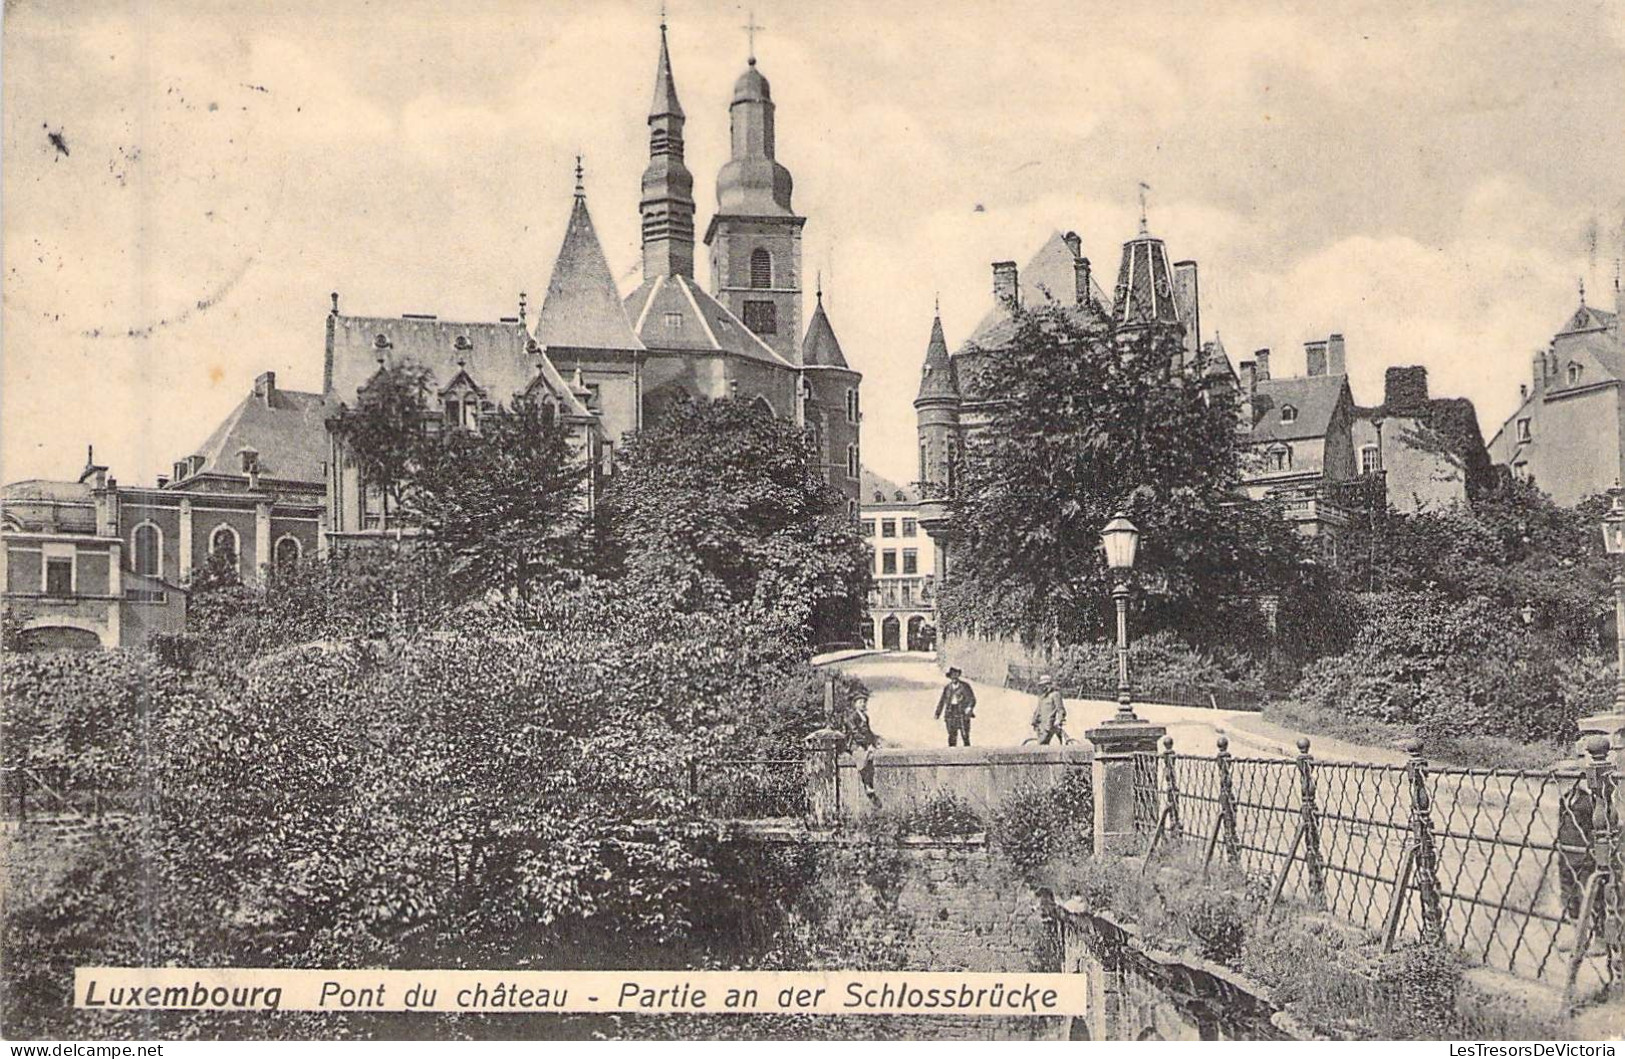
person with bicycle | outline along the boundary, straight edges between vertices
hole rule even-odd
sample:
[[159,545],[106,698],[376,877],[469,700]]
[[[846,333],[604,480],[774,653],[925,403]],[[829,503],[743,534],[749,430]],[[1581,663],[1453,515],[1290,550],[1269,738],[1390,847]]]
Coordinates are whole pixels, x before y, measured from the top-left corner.
[[1037,745],[1047,745],[1053,740],[1064,745],[1068,740],[1064,730],[1067,714],[1062,696],[1055,687],[1053,678],[1047,673],[1039,678],[1038,685],[1041,695],[1032,715],[1031,725]]

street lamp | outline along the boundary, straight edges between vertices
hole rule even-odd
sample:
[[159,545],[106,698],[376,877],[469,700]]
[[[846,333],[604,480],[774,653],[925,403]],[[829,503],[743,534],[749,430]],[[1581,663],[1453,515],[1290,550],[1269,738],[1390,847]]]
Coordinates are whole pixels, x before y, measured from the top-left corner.
[[1127,618],[1127,607],[1129,592],[1129,581],[1136,558],[1140,532],[1124,513],[1118,512],[1102,530],[1101,537],[1106,556],[1107,565],[1116,578],[1111,594],[1116,604],[1118,657],[1118,711],[1112,721],[1119,723],[1137,723],[1139,719],[1133,711],[1129,672]]
[[[1616,572],[1612,583],[1614,587],[1616,632],[1616,679],[1615,706],[1616,712],[1625,712],[1625,572]],[[1622,492],[1617,484],[1611,495],[1611,507],[1602,520],[1602,530],[1605,548],[1609,555],[1625,555],[1625,503],[1622,499]]]

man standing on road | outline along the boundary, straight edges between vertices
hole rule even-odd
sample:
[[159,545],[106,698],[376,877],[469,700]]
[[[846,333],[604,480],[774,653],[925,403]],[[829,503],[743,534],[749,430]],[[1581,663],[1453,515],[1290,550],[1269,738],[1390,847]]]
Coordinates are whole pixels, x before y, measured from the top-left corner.
[[971,745],[970,734],[971,720],[974,716],[975,696],[969,684],[963,681],[961,670],[956,667],[950,667],[947,672],[948,683],[943,690],[934,715],[946,723],[948,746],[953,747],[962,742],[967,747]]
[[1064,726],[1067,715],[1062,696],[1054,686],[1053,678],[1046,674],[1040,677],[1038,684],[1041,694],[1032,716],[1031,726],[1039,745],[1048,745],[1052,740],[1065,744]]

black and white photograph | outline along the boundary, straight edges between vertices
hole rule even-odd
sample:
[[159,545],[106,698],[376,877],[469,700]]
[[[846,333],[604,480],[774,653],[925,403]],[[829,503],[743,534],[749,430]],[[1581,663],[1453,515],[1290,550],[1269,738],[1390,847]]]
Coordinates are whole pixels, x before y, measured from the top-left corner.
[[514,1042],[872,1041],[1267,1042],[1424,1042],[1427,1055],[1614,1056],[1625,1016],[1625,0],[1142,0],[748,0],[5,0],[0,35],[0,1031],[12,1055],[161,1057],[251,1040],[294,1055],[376,1040],[514,1052]]

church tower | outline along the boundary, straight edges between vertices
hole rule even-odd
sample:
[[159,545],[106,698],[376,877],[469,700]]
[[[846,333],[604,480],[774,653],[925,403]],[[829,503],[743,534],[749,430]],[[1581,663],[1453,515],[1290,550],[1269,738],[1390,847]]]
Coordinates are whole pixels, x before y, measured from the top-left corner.
[[653,99],[648,119],[650,130],[650,160],[642,178],[641,202],[643,266],[645,281],[660,276],[694,276],[695,207],[692,175],[685,165],[683,132],[685,117],[676,92],[667,43],[667,26],[662,18],[660,50]]
[[718,208],[704,238],[710,250],[713,295],[780,356],[795,365],[801,365],[801,237],[806,218],[796,215],[791,205],[792,179],[789,171],[775,160],[775,109],[767,79],[758,71],[753,49],[747,69],[735,83],[730,109],[731,159],[720,170],[717,182]]

